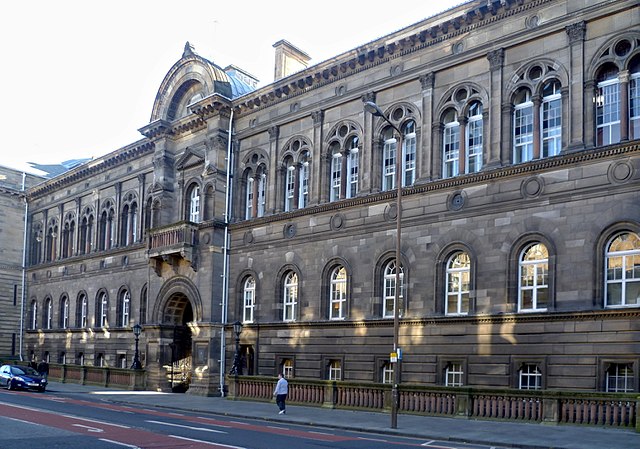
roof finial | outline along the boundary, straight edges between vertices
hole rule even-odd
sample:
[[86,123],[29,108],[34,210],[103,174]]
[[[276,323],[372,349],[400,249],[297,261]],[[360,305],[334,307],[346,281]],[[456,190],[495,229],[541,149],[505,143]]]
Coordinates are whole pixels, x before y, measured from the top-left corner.
[[182,57],[185,58],[183,57],[193,56],[195,53],[195,48],[187,41],[185,45],[184,50]]

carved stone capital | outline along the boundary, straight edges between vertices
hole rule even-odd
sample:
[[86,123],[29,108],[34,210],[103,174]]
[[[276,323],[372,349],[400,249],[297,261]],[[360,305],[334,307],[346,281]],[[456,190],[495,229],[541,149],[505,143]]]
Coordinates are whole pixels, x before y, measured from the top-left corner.
[[274,141],[278,139],[279,133],[279,127],[277,126],[271,126],[268,130],[271,142],[272,141]]
[[490,64],[490,68],[492,71],[497,70],[502,68],[504,61],[504,50],[505,49],[501,48],[496,50],[491,51],[487,54],[487,58]]
[[362,103],[371,102],[375,103],[376,99],[376,93],[374,92],[366,92],[362,97]]
[[318,111],[313,111],[311,114],[313,120],[314,126],[318,126],[322,124],[324,117],[324,111],[320,110]]
[[420,82],[423,90],[428,90],[434,88],[435,74],[434,72],[431,72],[420,76],[419,79]]
[[571,44],[579,42],[584,41],[585,36],[586,32],[586,22],[582,21],[566,26],[566,31],[569,38],[569,43]]

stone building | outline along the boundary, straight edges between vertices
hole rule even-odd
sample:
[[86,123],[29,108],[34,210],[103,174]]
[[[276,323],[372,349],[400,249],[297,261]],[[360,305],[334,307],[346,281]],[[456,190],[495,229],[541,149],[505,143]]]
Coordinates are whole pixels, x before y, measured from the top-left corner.
[[0,358],[19,358],[22,354],[20,350],[22,332],[21,325],[21,308],[24,304],[23,292],[26,281],[25,277],[23,244],[25,237],[25,225],[26,189],[42,181],[40,177],[6,167],[0,166],[0,317]]
[[[142,355],[152,389],[189,383],[191,393],[217,394],[235,351],[229,322],[241,321],[240,349],[244,375],[271,375],[280,370],[293,377],[368,382],[391,382],[394,368],[389,359],[395,336],[402,351],[401,381],[413,384],[637,392],[640,366],[640,213],[637,190],[640,179],[640,6],[633,0],[473,0],[308,68],[308,55],[284,40],[277,44],[279,80],[258,89],[237,66],[223,70],[195,53],[189,45],[162,83],[141,140],[29,190],[30,251],[27,350],[66,363],[129,366],[132,354],[131,324],[143,323]],[[400,259],[396,258],[396,217],[400,217]],[[378,105],[383,114],[369,114],[366,103]],[[398,181],[402,191],[400,211],[397,206]],[[301,69],[291,75],[283,67]]]

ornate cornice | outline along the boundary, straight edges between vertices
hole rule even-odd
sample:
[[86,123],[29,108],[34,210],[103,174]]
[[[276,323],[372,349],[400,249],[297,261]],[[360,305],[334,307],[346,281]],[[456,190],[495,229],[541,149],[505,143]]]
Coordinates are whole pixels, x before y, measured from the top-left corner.
[[[234,103],[235,112],[240,115],[252,112],[323,86],[396,58],[466,34],[505,18],[553,1],[554,0],[490,0],[486,2],[469,2],[427,19],[411,34],[406,34],[409,27],[326,61],[239,98]],[[442,18],[446,20],[437,21]]]

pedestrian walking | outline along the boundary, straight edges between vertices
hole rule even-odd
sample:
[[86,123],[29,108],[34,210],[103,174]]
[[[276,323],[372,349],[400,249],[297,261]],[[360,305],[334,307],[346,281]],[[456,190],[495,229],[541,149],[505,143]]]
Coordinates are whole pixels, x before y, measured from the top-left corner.
[[278,381],[274,390],[273,394],[276,398],[276,403],[279,409],[279,414],[286,414],[286,406],[285,402],[288,394],[288,382],[282,373],[278,373]]
[[46,379],[48,378],[49,370],[49,365],[45,359],[41,359],[43,360],[38,364],[37,370],[42,377]]

